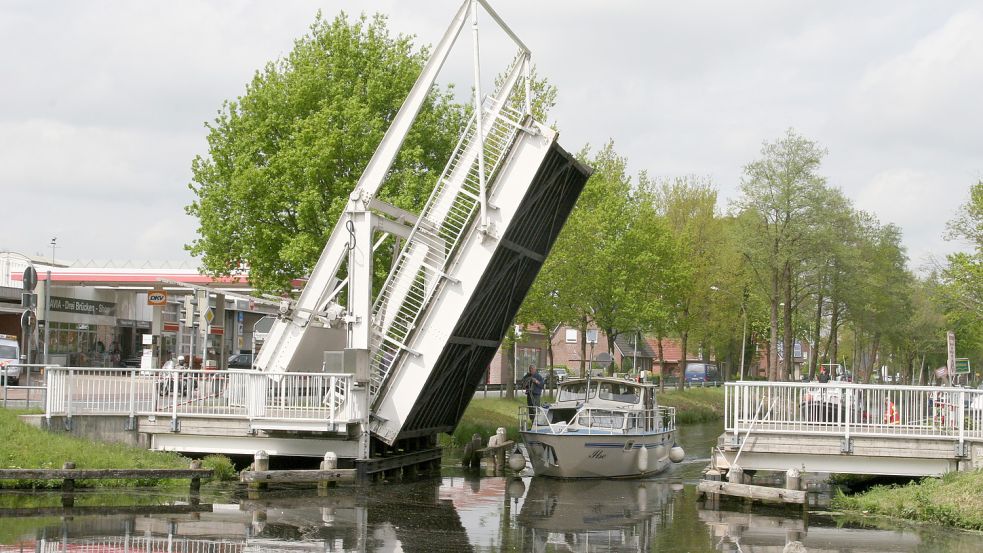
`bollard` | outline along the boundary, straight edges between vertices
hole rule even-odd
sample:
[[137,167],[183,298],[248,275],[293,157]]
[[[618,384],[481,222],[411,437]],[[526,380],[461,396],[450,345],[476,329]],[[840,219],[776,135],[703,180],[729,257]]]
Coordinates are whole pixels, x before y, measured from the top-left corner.
[[[197,476],[192,477],[190,485],[190,492],[191,496],[198,496],[200,492],[201,479]],[[190,469],[195,470],[200,470],[202,467],[202,460],[192,460],[190,464]]]
[[481,454],[477,451],[481,449],[482,441],[480,434],[477,433],[473,434],[471,442],[473,454],[472,458],[470,460],[470,466],[472,469],[476,469],[480,468]]
[[[255,453],[254,457],[253,470],[256,471],[269,471],[269,454],[264,450],[260,450]],[[250,484],[252,488],[258,490],[266,489],[266,483],[262,482],[255,482]]]
[[[72,507],[74,504],[74,494],[75,482],[74,478],[64,478],[62,486],[62,501],[63,507]],[[69,461],[64,463],[62,468],[66,470],[72,470],[76,468],[76,466],[74,462]]]
[[[337,454],[331,451],[327,451],[324,455],[323,459],[320,465],[320,470],[333,470],[337,469],[338,463],[338,458]],[[325,490],[336,485],[335,480],[320,480],[317,486],[319,491]]]
[[727,479],[729,483],[744,484],[744,473],[742,468],[738,465],[734,463],[729,469],[727,473]]
[[789,469],[786,473],[786,488],[792,490],[801,490],[801,474],[799,470],[793,467]]

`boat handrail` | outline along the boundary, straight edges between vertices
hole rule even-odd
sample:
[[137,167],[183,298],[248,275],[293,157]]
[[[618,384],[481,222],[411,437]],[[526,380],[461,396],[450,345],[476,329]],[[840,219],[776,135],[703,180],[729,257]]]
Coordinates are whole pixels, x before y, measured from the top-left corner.
[[[621,409],[614,407],[581,407],[569,421],[550,422],[549,417],[549,407],[538,406],[530,407],[526,406],[519,409],[519,431],[528,431],[547,432],[551,434],[593,433],[597,432],[631,434],[672,431],[676,430],[676,411],[674,407],[665,407],[661,406],[650,409]],[[604,424],[607,419],[618,424]],[[653,423],[646,428],[646,419]],[[588,424],[580,424],[582,420]]]

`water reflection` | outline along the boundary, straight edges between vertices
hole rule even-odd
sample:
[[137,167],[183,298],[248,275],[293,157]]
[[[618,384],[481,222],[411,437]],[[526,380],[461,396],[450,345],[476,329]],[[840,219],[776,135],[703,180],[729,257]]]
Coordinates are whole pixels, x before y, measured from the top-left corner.
[[641,552],[650,550],[659,527],[671,523],[671,511],[665,508],[672,502],[674,490],[681,491],[682,486],[664,481],[593,480],[589,481],[562,481],[532,477],[517,522],[528,538],[526,550],[541,552],[550,551],[578,553],[593,551]]
[[[865,526],[870,520],[853,520],[731,502],[722,509],[708,509],[708,502],[700,501],[692,484],[666,479],[643,481],[561,481],[539,478],[510,478],[455,475],[439,479],[352,488],[335,488],[322,495],[314,490],[288,490],[249,499],[232,490],[205,494],[197,505],[182,497],[135,492],[124,496],[105,492],[80,495],[73,509],[60,509],[58,495],[0,494],[0,552],[23,551],[50,552],[145,552],[232,553],[260,551],[321,552],[371,551],[384,552],[532,551],[544,553],[629,552],[656,551],[771,553],[811,552],[869,553],[883,551],[960,553],[979,550],[979,535],[929,527]],[[121,502],[140,505],[121,508]]]

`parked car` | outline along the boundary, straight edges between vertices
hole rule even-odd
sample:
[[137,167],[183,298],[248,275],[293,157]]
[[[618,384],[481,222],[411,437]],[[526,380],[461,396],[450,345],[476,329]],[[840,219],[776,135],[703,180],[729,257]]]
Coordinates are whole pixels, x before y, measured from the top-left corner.
[[685,380],[689,385],[708,386],[716,386],[720,384],[720,380],[719,371],[715,365],[707,363],[687,363],[685,373]]
[[21,377],[22,371],[22,367],[10,366],[20,363],[20,355],[19,344],[16,336],[3,334],[0,334],[0,368],[7,385],[18,385]]
[[552,379],[547,368],[542,371],[546,374],[546,385],[551,388],[555,387],[569,377],[568,371],[564,368],[554,367]]
[[253,355],[250,353],[241,353],[237,354],[234,354],[229,357],[227,363],[227,367],[231,369],[251,369],[253,362]]

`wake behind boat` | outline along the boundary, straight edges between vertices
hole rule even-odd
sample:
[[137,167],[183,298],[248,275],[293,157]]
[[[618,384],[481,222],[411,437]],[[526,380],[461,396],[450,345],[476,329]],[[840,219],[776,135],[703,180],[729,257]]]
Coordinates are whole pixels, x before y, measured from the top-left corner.
[[536,475],[566,478],[633,478],[654,474],[665,470],[671,462],[680,462],[684,455],[683,449],[675,445],[675,408],[658,407],[655,386],[613,378],[572,379],[559,385],[556,404],[521,410],[519,420],[520,433]]

